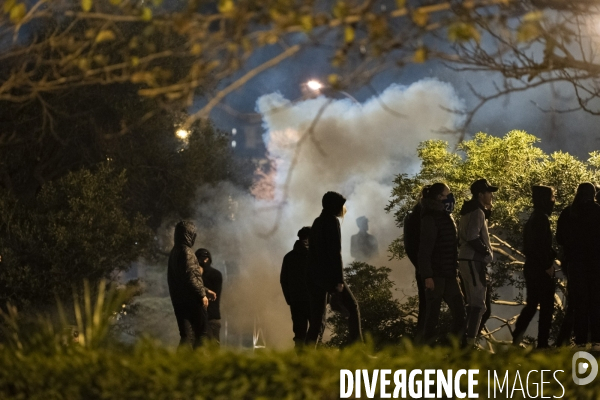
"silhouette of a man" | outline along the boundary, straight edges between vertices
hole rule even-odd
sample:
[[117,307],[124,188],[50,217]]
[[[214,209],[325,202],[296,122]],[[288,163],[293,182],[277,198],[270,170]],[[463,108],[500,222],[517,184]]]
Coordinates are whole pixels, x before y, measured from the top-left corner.
[[378,244],[376,238],[372,235],[368,233],[368,220],[365,216],[361,216],[356,221],[357,225],[359,228],[359,232],[351,237],[351,256],[357,261],[366,262],[378,256]]

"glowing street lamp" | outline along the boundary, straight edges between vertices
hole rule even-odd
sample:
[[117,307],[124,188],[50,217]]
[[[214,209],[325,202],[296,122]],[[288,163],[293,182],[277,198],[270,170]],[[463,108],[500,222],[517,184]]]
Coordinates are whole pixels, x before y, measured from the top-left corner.
[[316,92],[323,88],[323,86],[319,81],[315,80],[311,80],[307,82],[306,85],[309,89]]
[[189,137],[190,133],[189,131],[183,129],[179,129],[176,133],[176,136],[182,140],[185,140]]

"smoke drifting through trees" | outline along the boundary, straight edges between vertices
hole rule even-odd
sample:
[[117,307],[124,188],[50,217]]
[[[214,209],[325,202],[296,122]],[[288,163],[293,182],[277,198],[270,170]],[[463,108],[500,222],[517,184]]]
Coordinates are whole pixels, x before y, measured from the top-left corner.
[[[412,295],[413,267],[406,262],[388,261],[387,245],[400,233],[393,220],[384,210],[389,200],[394,176],[399,173],[414,173],[417,169],[416,147],[425,139],[441,138],[453,142],[455,137],[442,134],[440,130],[456,128],[458,117],[444,109],[458,109],[463,106],[451,85],[435,80],[424,80],[407,87],[392,85],[377,98],[373,98],[360,105],[347,99],[331,101],[313,130],[316,144],[309,139],[301,143],[296,166],[290,171],[290,164],[297,148],[297,142],[310,126],[321,108],[328,100],[321,97],[293,104],[277,93],[264,96],[257,101],[257,111],[263,115],[264,139],[275,169],[273,174],[260,178],[272,181],[262,183],[275,188],[275,199],[263,200],[238,191],[229,185],[221,185],[213,189],[201,188],[197,211],[198,236],[195,247],[210,248],[217,267],[222,267],[219,262],[228,261],[228,283],[223,292],[222,315],[227,318],[230,330],[239,329],[251,333],[255,319],[259,320],[269,347],[281,348],[293,346],[290,314],[279,285],[279,274],[283,257],[293,246],[298,228],[311,224],[321,211],[321,197],[328,190],[338,191],[347,197],[348,214],[342,224],[342,247],[344,264],[354,261],[350,255],[350,237],[358,231],[355,220],[364,214],[369,220],[370,233],[377,237],[380,248],[379,259],[370,261],[375,265],[392,267],[399,298],[403,296],[401,290]],[[283,197],[283,184],[292,172],[287,199]],[[283,201],[280,220],[277,219],[277,207]],[[276,223],[278,228],[273,235],[265,236]],[[176,327],[174,319],[166,322],[174,331]],[[232,268],[237,260],[238,272]]]

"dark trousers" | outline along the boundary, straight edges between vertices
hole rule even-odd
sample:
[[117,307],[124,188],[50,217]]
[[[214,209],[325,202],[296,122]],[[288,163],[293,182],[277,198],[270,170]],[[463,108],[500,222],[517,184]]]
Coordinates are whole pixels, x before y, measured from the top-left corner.
[[[563,321],[558,334],[556,342],[556,346],[569,346],[570,344],[573,332],[575,320],[575,312],[576,293],[574,293],[576,286],[571,284],[571,280],[570,276],[567,276],[566,291],[566,306],[564,309]],[[566,261],[563,261],[562,268],[565,274],[567,270],[565,265]]]
[[434,283],[434,290],[426,290],[426,314],[424,324],[423,336],[420,340],[425,343],[432,344],[435,338],[437,324],[438,324],[442,300],[448,305],[452,315],[452,325],[450,333],[458,337],[462,336],[465,320],[465,309],[462,294],[456,277],[441,277],[437,276],[433,277]]
[[585,265],[580,265],[573,263],[570,272],[571,283],[569,281],[569,289],[573,289],[571,299],[574,305],[574,326],[575,344],[582,345],[588,342],[588,335],[591,334],[591,342],[596,343],[600,343],[600,291],[598,288],[598,284],[600,277],[598,273],[591,273]]
[[526,287],[526,304],[516,322],[513,337],[520,337],[526,330],[537,310],[538,304],[540,307],[538,333],[538,347],[548,347],[548,343],[554,306],[555,283],[553,278],[543,271],[531,271],[526,268],[524,272]]
[[220,345],[220,335],[221,323],[220,319],[210,319],[212,320],[208,320],[207,327],[207,334],[206,338],[211,341],[217,345]]
[[418,293],[418,300],[419,304],[418,309],[417,325],[416,326],[415,338],[421,337],[423,335],[423,331],[425,322],[426,310],[427,310],[426,305],[426,291],[424,282],[417,270],[415,276],[417,285]]
[[[327,290],[317,286],[313,286],[310,291],[310,323],[308,331],[306,335],[306,344],[316,346],[318,340],[322,335],[325,326],[326,314],[326,309],[328,294]],[[361,328],[359,306],[348,286],[344,282],[344,287],[340,295],[342,305],[348,310],[348,320],[349,344],[359,341],[363,341]]]
[[309,324],[310,316],[310,301],[299,301],[297,302],[293,302],[290,304],[290,308],[293,326],[292,327],[294,335],[295,348],[299,348],[303,347],[306,340],[307,332]]
[[174,304],[173,306],[180,334],[180,342],[179,346],[188,346],[195,348],[201,345],[203,340],[207,334],[207,312],[201,303],[192,303],[190,304]]

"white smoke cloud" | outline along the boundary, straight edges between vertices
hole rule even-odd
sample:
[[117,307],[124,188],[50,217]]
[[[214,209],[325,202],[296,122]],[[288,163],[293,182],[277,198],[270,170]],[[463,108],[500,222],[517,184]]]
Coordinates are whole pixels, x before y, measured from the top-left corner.
[[[314,142],[310,139],[299,142],[327,100],[323,97],[293,103],[276,93],[263,96],[257,100],[257,110],[262,114],[268,155],[274,162],[276,170],[273,176],[276,193],[275,200],[261,200],[237,191],[229,185],[199,190],[202,197],[197,210],[198,237],[196,247],[207,247],[212,253],[216,266],[223,268],[223,261],[237,260],[239,268],[238,279],[230,279],[223,292],[222,315],[227,320],[230,332],[252,332],[255,320],[263,331],[268,347],[277,348],[291,347],[293,334],[290,313],[281,292],[279,274],[283,257],[293,247],[297,231],[303,226],[310,226],[321,211],[321,197],[329,190],[340,192],[347,198],[348,212],[342,224],[342,247],[344,263],[350,264],[350,236],[358,232],[355,219],[364,215],[369,219],[369,230],[378,240],[380,257],[371,264],[392,267],[398,297],[413,293],[414,268],[408,262],[388,261],[387,245],[402,233],[395,225],[393,216],[383,211],[389,200],[394,176],[401,173],[415,173],[418,169],[416,149],[422,140],[439,138],[453,142],[455,138],[438,132],[443,129],[454,129],[460,122],[457,115],[446,110],[464,107],[452,86],[434,79],[417,82],[407,87],[392,85],[377,98],[373,98],[360,105],[348,99],[333,100],[324,111],[314,130]],[[248,343],[248,338],[232,337],[227,340],[231,344]],[[283,199],[283,188],[290,172],[288,197]],[[279,205],[284,201],[279,216],[273,206]],[[278,228],[274,234],[265,236],[276,224]],[[296,155],[297,163],[289,169]],[[381,103],[395,112],[387,111]]]

